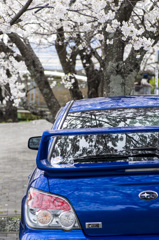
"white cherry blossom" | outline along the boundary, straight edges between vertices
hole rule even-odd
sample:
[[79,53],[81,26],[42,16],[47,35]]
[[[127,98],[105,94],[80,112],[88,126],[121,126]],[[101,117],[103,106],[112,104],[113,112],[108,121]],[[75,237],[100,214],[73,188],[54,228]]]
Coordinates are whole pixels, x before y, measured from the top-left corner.
[[[103,53],[100,49],[105,49],[103,44],[107,44],[113,47],[116,41],[116,36],[121,38],[121,40],[125,46],[126,52],[122,53],[124,62],[133,48],[136,51],[140,51],[143,49],[145,53],[151,51],[155,43],[157,44],[157,37],[159,33],[159,4],[158,0],[139,0],[135,3],[130,17],[126,20],[124,14],[122,20],[118,16],[122,8],[123,4],[131,4],[131,1],[125,0],[121,0],[117,1],[113,0],[78,0],[74,1],[66,0],[34,0],[23,15],[12,25],[10,23],[16,15],[22,8],[27,1],[21,0],[11,0],[3,1],[0,2],[0,9],[3,9],[0,14],[0,40],[14,51],[13,57],[7,57],[7,55],[1,54],[0,59],[1,66],[0,71],[1,75],[0,84],[6,84],[7,81],[11,83],[12,93],[14,97],[22,92],[23,96],[23,87],[16,83],[18,74],[23,81],[22,72],[28,72],[25,65],[14,60],[18,53],[14,44],[10,40],[8,36],[12,31],[17,34],[23,39],[29,39],[30,42],[47,46],[55,44],[57,32],[59,28],[63,28],[65,35],[65,43],[69,42],[72,44],[76,42],[79,35],[83,41],[77,44],[77,49],[81,50],[86,49],[89,54],[92,50],[97,52],[99,56],[96,60],[98,62],[99,57],[105,61],[107,53]],[[71,88],[73,81],[73,76],[67,76],[63,81],[63,82],[67,88]],[[13,76],[8,80],[4,70],[8,67]],[[68,51],[67,59],[70,59],[71,51]],[[136,59],[139,59],[140,53],[136,53]],[[67,50],[71,49],[68,44]],[[61,40],[61,46],[63,43],[61,38]],[[24,70],[21,71],[23,65]]]

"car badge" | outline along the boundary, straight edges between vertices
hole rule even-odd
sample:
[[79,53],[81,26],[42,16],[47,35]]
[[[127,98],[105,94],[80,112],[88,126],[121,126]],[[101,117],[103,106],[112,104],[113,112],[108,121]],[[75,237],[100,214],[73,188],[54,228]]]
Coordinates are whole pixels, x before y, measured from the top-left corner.
[[94,228],[102,228],[102,222],[91,222],[84,224],[87,226],[85,227],[89,229]]
[[158,197],[158,193],[154,191],[148,190],[146,191],[144,191],[139,194],[139,197],[140,199],[148,201],[156,199]]

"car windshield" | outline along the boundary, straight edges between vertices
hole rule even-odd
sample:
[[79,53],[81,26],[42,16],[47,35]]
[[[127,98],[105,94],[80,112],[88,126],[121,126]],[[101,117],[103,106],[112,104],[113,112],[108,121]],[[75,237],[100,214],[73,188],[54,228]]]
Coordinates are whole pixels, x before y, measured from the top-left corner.
[[[159,132],[143,132],[141,133],[133,133],[113,134],[95,135],[69,136],[59,137],[55,138],[54,142],[54,146],[52,151],[50,160],[52,164],[60,163],[61,164],[68,164],[98,162],[111,162],[136,161],[159,160],[159,139]],[[70,113],[67,117],[64,123],[63,127],[64,129],[79,128],[117,127],[138,126],[142,126],[159,125],[159,120],[158,116],[159,112],[158,108],[133,108],[129,109],[111,109],[105,110],[93,111]]]
[[146,107],[144,108],[137,108],[105,109],[101,110],[85,111],[70,113],[68,115],[63,125],[63,129],[81,128],[112,127],[117,127],[138,126],[146,126],[159,125],[159,108],[153,107]]

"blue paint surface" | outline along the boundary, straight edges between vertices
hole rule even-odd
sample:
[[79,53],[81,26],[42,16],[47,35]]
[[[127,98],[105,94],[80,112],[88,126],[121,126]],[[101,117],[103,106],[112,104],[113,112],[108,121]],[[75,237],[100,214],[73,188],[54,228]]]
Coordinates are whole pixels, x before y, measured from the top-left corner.
[[[62,136],[94,134],[134,133],[147,132],[159,132],[159,126],[117,127],[102,128],[68,129],[58,130],[62,124],[63,117],[66,111],[73,112],[94,110],[103,109],[111,109],[141,107],[159,107],[159,96],[154,96],[133,96],[91,99],[86,99],[75,101],[71,107],[70,102],[62,109],[57,118],[52,131],[44,131],[37,157],[37,168],[34,172],[29,182],[28,189],[31,187],[66,198],[73,208],[81,225],[81,230],[64,231],[62,230],[49,230],[29,228],[26,223],[25,216],[25,208],[26,196],[22,201],[22,212],[20,228],[20,240],[37,240],[41,239],[54,240],[106,240],[159,240],[159,197],[150,201],[144,201],[138,197],[141,192],[150,190],[159,193],[159,160],[153,161],[135,162],[131,163],[127,162],[74,164],[69,166],[56,168],[51,166],[47,156],[51,137]],[[97,222],[102,223],[102,228],[86,228],[86,223]]]

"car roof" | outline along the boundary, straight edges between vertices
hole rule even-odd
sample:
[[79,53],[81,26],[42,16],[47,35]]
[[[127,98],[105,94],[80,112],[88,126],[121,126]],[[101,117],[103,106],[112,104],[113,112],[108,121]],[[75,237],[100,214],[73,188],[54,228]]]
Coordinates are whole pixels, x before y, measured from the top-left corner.
[[138,96],[132,96],[112,97],[103,97],[97,98],[83,99],[74,101],[69,111],[70,112],[74,112],[91,110],[106,109],[123,108],[142,107],[155,107],[159,106],[159,96],[157,95],[142,95]]

